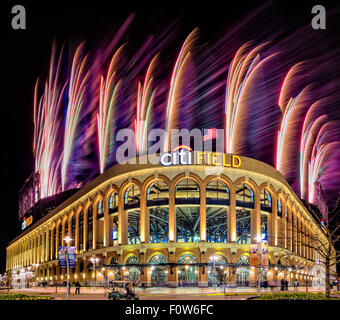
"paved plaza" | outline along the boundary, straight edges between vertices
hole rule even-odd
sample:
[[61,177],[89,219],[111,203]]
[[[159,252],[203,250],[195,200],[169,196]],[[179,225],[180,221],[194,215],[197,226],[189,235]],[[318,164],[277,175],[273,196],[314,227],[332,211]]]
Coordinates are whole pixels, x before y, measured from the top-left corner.
[[[257,289],[253,287],[225,288],[199,288],[195,287],[165,288],[156,287],[154,288],[148,288],[144,289],[140,288],[135,288],[136,293],[140,298],[140,300],[220,300],[244,300],[249,297],[257,295]],[[58,300],[66,300],[66,287],[37,287],[35,288],[15,288],[7,290],[1,290],[1,292],[13,294],[16,293],[35,294],[51,296]],[[74,295],[75,288],[71,286],[70,297],[71,300],[107,300],[110,289],[86,287],[80,287],[80,295]],[[261,288],[261,293],[280,292],[280,288],[268,289]],[[308,292],[324,292],[322,289],[312,288],[308,288]],[[299,287],[298,292],[306,292],[306,287]],[[293,287],[287,292],[294,292]],[[333,293],[337,291],[332,290]]]

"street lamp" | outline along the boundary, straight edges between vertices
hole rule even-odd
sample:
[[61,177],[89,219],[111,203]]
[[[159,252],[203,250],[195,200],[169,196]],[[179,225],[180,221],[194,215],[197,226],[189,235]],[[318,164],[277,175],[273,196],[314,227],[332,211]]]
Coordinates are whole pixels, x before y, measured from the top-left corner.
[[91,257],[90,260],[92,262],[94,271],[94,277],[93,288],[95,291],[96,279],[96,262],[97,264],[100,260],[101,259],[97,258],[94,256],[95,257]]
[[[213,263],[213,269],[215,275],[215,264],[218,258],[216,255],[211,257],[210,258],[210,259]],[[215,291],[215,283],[217,279],[214,279],[213,286]]]
[[261,260],[261,248],[262,238],[259,234],[256,238],[257,243],[258,257],[258,279],[257,283],[258,291],[258,297],[260,297],[260,278],[261,272],[260,268],[261,264],[260,258]]
[[68,236],[66,236],[63,240],[65,241],[67,245],[66,256],[67,272],[67,300],[69,300],[69,293],[70,289],[69,284],[69,268],[68,255],[69,243],[73,240]]

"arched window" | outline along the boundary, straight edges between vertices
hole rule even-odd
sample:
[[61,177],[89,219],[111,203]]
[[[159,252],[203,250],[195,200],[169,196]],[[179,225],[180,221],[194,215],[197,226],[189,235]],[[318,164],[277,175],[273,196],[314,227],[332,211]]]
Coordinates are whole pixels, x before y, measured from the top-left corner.
[[[69,225],[69,221],[70,220],[66,219],[65,223],[64,238],[68,236]],[[65,242],[64,242],[65,244],[67,243]]]
[[230,194],[229,189],[225,183],[217,179],[214,179],[208,183],[206,190],[206,218],[207,242],[214,242],[223,243],[227,242],[227,207],[229,204],[229,200]]
[[192,179],[184,179],[178,183],[175,190],[176,218],[176,242],[200,242],[200,223],[199,219],[200,215],[200,190],[197,182]]
[[272,200],[270,195],[268,191],[264,189],[261,192],[260,200],[261,218],[261,236],[263,241],[268,241],[268,222],[269,216],[268,216],[272,211]]
[[140,201],[140,190],[138,186],[134,184],[133,184],[126,190],[124,198],[124,209],[127,210],[139,207]]
[[260,202],[261,206],[261,210],[264,211],[271,213],[272,211],[272,200],[270,195],[268,191],[264,189],[261,192]]
[[176,198],[175,203],[178,204],[199,204],[200,202],[200,190],[198,185],[197,182],[192,179],[187,178],[182,180],[176,185],[175,195],[176,193]]
[[59,234],[59,247],[62,246],[62,226],[60,222],[58,229],[59,228],[58,230]]
[[118,194],[116,192],[112,192],[112,193],[109,198],[109,213],[115,212],[118,211]]
[[168,242],[169,211],[169,190],[168,186],[165,182],[161,181],[155,181],[147,190],[147,205],[149,209],[150,243]]
[[252,189],[245,183],[242,183],[237,186],[235,191],[236,195],[236,239],[237,243],[242,244],[251,244],[251,211],[254,207],[254,194]]
[[134,255],[133,255],[129,257],[126,262],[127,265],[132,264],[137,264],[139,263],[139,259]]
[[155,255],[151,258],[149,263],[152,264],[163,264],[167,263],[167,261],[164,255],[158,254],[156,255]]
[[118,196],[117,192],[113,191],[110,196],[108,202],[110,220],[110,225],[111,239],[109,240],[110,246],[113,245],[117,245],[118,237]]
[[79,249],[81,253],[84,249],[83,241],[84,237],[84,213],[82,209],[79,214]]
[[229,205],[230,192],[229,189],[225,183],[218,179],[214,179],[208,183],[206,190],[206,202],[208,206],[208,204],[223,205]]
[[277,204],[277,215],[282,218],[282,206],[281,201],[282,200],[278,199]]
[[124,197],[124,209],[128,211],[128,238],[129,244],[136,244],[140,243],[140,190],[138,186],[133,183],[126,191]]
[[247,184],[243,183],[242,183],[238,185],[236,189],[236,206],[244,208],[248,208],[253,209],[254,207],[254,195],[253,191]]
[[75,219],[75,215],[74,213],[71,219],[71,238],[73,242],[74,245],[75,243],[75,232],[76,226]]
[[104,213],[103,202],[103,200],[99,200],[101,201],[98,201],[97,212],[97,219],[101,219],[99,218],[103,217]]
[[[138,267],[134,266],[133,267],[129,267],[129,280],[133,282],[134,283],[138,282],[140,278],[140,271]],[[137,257],[133,255],[134,256],[131,256],[127,259],[126,264],[127,265],[135,264],[139,264],[139,261]]]
[[246,255],[242,255],[238,260],[238,264],[244,266],[249,266],[250,261],[248,256]]
[[92,250],[93,248],[93,209],[91,204],[88,209],[87,216],[87,246],[86,250]]

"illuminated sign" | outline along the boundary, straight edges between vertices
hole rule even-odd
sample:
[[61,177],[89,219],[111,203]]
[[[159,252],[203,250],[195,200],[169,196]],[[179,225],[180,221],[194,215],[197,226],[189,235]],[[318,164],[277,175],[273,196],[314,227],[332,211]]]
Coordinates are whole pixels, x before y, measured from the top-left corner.
[[33,218],[34,217],[30,216],[26,219],[24,216],[22,224],[22,230],[23,230],[31,224],[32,224]]
[[221,166],[226,167],[237,168],[241,166],[241,160],[239,156],[229,154],[213,152],[205,152],[193,151],[190,147],[182,145],[182,146],[175,147],[171,153],[166,153],[162,154],[160,158],[160,162],[163,166],[182,165],[204,165]]

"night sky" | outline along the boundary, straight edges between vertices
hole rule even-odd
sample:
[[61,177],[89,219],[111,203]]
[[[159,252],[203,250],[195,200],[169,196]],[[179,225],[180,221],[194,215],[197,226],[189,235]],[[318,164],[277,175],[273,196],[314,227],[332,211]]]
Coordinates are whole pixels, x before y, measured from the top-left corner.
[[[135,12],[136,16],[131,29],[130,37],[139,41],[138,36],[140,28],[145,30],[155,25],[160,26],[178,20],[180,25],[180,29],[185,36],[197,26],[202,30],[206,37],[213,36],[238,21],[244,16],[263,3],[259,1],[252,1],[248,4],[244,1],[220,1],[210,0],[202,3],[197,1],[160,1],[156,2],[144,1],[133,2],[129,1],[45,1],[41,3],[37,1],[28,2],[21,1],[7,1],[2,10],[2,20],[5,24],[2,29],[6,33],[2,39],[1,51],[6,55],[2,59],[4,71],[2,77],[5,85],[2,95],[1,113],[2,117],[2,158],[3,162],[2,171],[1,196],[2,204],[0,228],[0,273],[5,270],[5,247],[20,231],[18,219],[18,192],[25,180],[33,172],[34,164],[32,153],[33,125],[33,94],[35,82],[38,77],[45,74],[49,63],[52,42],[55,38],[59,43],[71,40],[86,40],[90,45],[94,46],[112,30],[116,30],[124,21],[130,13]],[[267,17],[274,20],[278,17],[289,25],[304,24],[310,24],[312,2],[290,1],[270,2],[273,15]],[[25,5],[27,16],[27,30],[12,30],[11,25],[11,7],[17,4]],[[340,28],[334,24],[327,26],[326,32],[330,37],[339,32]],[[324,1],[317,1],[317,4],[324,4]],[[300,7],[295,6],[299,2]]]

